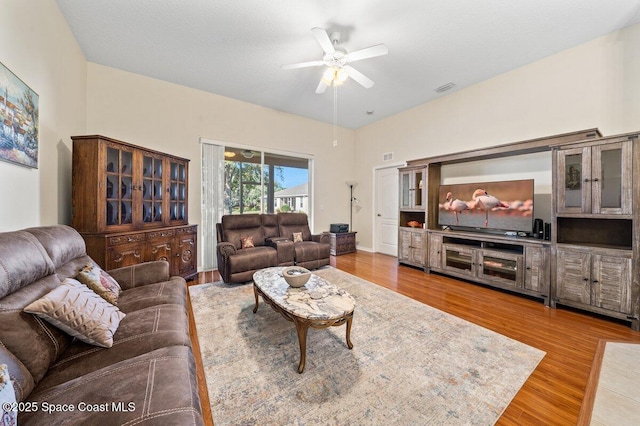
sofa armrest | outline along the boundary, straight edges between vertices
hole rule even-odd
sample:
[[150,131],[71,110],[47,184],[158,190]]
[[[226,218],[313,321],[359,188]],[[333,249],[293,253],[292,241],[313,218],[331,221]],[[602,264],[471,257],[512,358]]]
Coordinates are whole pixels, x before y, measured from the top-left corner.
[[322,243],[330,244],[330,233],[328,232],[324,232],[320,234],[311,235],[312,239],[312,241]]
[[237,250],[234,244],[227,242],[218,242],[216,247],[217,259],[217,267],[220,274],[224,282],[230,282],[231,274],[229,264],[229,258],[237,253]]
[[234,244],[227,242],[220,242],[218,243],[217,244],[217,250],[220,255],[226,258],[227,258],[232,255],[236,254],[237,250]]
[[166,261],[152,261],[135,265],[127,266],[107,271],[119,284],[123,290],[129,289],[159,282],[164,282],[170,280],[169,263]]
[[290,266],[294,265],[295,249],[293,241],[283,237],[276,237],[272,238],[268,238],[265,243],[269,246],[276,248],[277,254],[277,260],[278,266]]

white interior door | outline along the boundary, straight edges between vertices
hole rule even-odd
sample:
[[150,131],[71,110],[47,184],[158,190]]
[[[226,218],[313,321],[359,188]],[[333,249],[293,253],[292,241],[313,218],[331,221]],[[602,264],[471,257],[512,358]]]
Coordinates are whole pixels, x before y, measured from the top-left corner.
[[398,228],[398,196],[399,174],[397,166],[375,170],[375,189],[376,193],[375,218],[375,251],[397,257]]

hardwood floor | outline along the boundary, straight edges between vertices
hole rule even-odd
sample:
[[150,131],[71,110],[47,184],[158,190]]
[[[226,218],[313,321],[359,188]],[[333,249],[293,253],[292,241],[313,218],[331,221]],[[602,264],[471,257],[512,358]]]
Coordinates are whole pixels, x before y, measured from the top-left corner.
[[[398,265],[395,257],[359,251],[355,253],[331,258],[332,266],[425,303],[431,306],[547,352],[545,357],[515,397],[497,424],[502,425],[544,424],[549,425],[576,425],[595,353],[600,339],[621,341],[640,342],[640,332],[635,332],[626,324],[563,308],[553,309],[545,307],[542,302],[436,274],[429,274],[417,269]],[[202,275],[197,282],[211,282],[214,275]],[[204,381],[203,373],[199,373],[198,379]]]

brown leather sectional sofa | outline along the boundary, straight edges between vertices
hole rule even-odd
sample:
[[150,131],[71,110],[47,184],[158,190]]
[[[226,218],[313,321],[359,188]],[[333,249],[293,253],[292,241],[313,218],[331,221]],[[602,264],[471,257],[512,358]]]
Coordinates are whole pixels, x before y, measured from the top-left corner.
[[[311,235],[307,215],[303,213],[278,213],[276,214],[257,214],[225,215],[216,226],[217,236],[217,253],[218,269],[224,281],[228,283],[237,282],[245,282],[251,280],[254,272],[267,267],[299,265],[308,269],[317,269],[330,263],[330,233]],[[250,240],[254,247],[243,247],[243,240]],[[302,240],[294,243],[294,235]]]
[[108,348],[81,342],[36,315],[23,312],[24,308],[53,290],[64,286],[62,280],[75,276],[80,268],[93,262],[86,254],[84,239],[73,229],[66,226],[52,226],[0,233],[0,364],[7,364],[19,409],[18,424],[25,425],[100,424],[203,425],[194,358],[190,342],[186,283],[182,277],[169,277],[168,262],[153,262],[107,271],[122,287],[116,306],[125,314],[113,336],[113,346]]

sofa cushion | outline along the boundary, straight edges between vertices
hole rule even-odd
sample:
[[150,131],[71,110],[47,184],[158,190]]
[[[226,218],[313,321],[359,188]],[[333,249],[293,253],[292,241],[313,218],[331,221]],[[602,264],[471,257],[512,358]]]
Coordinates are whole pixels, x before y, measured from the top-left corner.
[[267,246],[261,246],[238,251],[235,255],[231,256],[228,260],[231,274],[232,273],[255,270],[273,266],[277,266],[277,252],[275,248]]
[[119,294],[121,289],[118,283],[113,278],[94,263],[90,263],[81,268],[76,277],[77,280],[88,287],[105,300],[113,305],[117,305]]
[[271,238],[279,237],[278,224],[277,214],[265,214],[267,213],[261,215],[263,233],[265,240]]
[[0,299],[28,285],[41,278],[45,277],[54,273],[54,265],[41,243],[31,234],[25,231],[14,231],[0,234]]
[[156,349],[177,345],[190,346],[189,325],[189,319],[182,306],[171,304],[165,304],[146,308],[129,313],[121,322],[117,332],[113,339],[113,346],[107,349],[91,345],[78,341],[74,342],[57,362],[51,366],[47,374],[39,384],[39,389],[46,389],[127,359],[150,352]]
[[38,317],[28,313],[22,312],[24,308],[32,302],[42,297],[61,284],[56,275],[49,275],[15,292],[0,299],[0,341],[29,371],[35,383],[39,382],[51,364],[66,350],[72,339],[68,334]]
[[261,214],[242,214],[240,215],[226,215],[222,217],[222,224],[224,241],[230,242],[238,249],[242,249],[241,237],[252,237],[255,246],[263,246],[265,242],[262,226]]
[[128,314],[134,311],[162,304],[175,304],[183,306],[183,308],[186,312],[186,294],[187,290],[185,280],[181,277],[175,276],[166,281],[123,290],[120,294],[118,306],[123,313]]
[[303,262],[314,261],[321,259],[330,259],[330,245],[328,244],[312,242],[313,241],[302,241],[294,244],[295,256],[296,263],[299,264]]
[[[43,410],[20,413],[18,419],[20,426],[52,424],[52,419],[57,419],[56,424],[103,424],[118,425],[129,424],[162,425],[202,424],[202,416],[200,406],[194,359],[190,348],[186,346],[165,347],[100,369],[47,389],[36,388],[28,399],[42,405],[43,401],[51,405],[60,404],[70,404],[77,409],[54,417]],[[87,409],[87,405],[93,409]]]
[[113,336],[119,325],[120,321],[125,315],[115,306],[107,302],[86,286],[75,280],[67,278],[62,284],[41,298],[33,302],[23,309],[26,312],[37,315],[69,334],[87,343],[105,347],[111,347],[113,343]]
[[311,234],[308,222],[308,216],[303,213],[279,213],[277,214],[279,226],[279,235],[282,237],[293,240],[293,234],[300,232],[302,233],[302,239],[305,241],[311,241]]
[[26,229],[25,231],[35,236],[44,248],[53,262],[56,269],[73,259],[86,255],[86,248],[84,240],[78,232],[74,228],[64,225],[51,226],[31,228]]
[[167,261],[151,261],[135,265],[109,270],[109,274],[118,282],[122,290],[129,289],[155,283],[168,281],[170,279],[169,264]]

